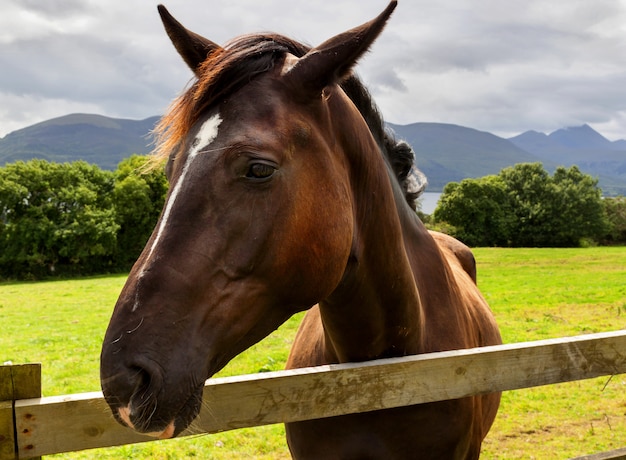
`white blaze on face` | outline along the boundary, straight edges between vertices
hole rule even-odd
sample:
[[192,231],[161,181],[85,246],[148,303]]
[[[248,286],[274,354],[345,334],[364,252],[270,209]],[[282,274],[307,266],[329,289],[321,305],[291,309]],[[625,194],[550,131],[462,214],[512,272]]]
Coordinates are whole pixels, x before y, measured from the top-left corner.
[[[212,143],[218,135],[218,129],[222,121],[219,113],[216,113],[204,122],[200,128],[193,142],[182,171],[171,193],[167,202],[155,236],[141,271],[139,277],[143,276],[143,269],[149,261],[162,236],[164,230],[168,224],[171,212],[183,184],[190,169],[192,163],[200,151]],[[136,310],[139,302],[135,302],[132,311]]]

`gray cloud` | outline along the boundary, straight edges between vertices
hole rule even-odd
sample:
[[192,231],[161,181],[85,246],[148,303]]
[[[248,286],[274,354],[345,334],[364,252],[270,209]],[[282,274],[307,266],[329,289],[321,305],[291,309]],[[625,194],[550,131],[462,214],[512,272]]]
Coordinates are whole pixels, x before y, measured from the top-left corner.
[[[398,123],[433,121],[455,123],[509,136],[530,129],[547,132],[569,125],[588,123],[610,138],[626,138],[626,27],[626,3],[612,0],[547,0],[532,0],[521,2],[454,0],[402,0],[384,33],[357,69],[372,91],[386,119]],[[138,0],[130,7],[127,1],[65,0],[5,0],[0,25],[0,136],[43,119],[78,111],[138,119],[162,113],[171,99],[185,87],[191,75],[166,39],[153,1]],[[239,0],[209,4],[203,0],[163,0],[171,11],[186,26],[220,43],[245,32],[273,30],[314,45],[377,14],[386,5],[384,0],[338,0],[322,3],[299,0],[267,0],[263,2]]]

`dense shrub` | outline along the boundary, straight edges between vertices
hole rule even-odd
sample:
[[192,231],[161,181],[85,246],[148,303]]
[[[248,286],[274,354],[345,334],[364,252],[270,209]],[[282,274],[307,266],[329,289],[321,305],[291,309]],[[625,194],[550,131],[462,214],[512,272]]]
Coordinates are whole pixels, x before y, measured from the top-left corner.
[[146,157],[134,156],[121,162],[116,172],[105,171],[96,166],[81,162],[59,164],[40,160],[10,164],[0,169],[0,277],[13,279],[38,278],[53,275],[71,275],[100,273],[125,269],[136,259],[152,231],[162,207],[168,183],[161,171],[145,172]]
[[446,186],[433,216],[436,222],[446,222],[454,228],[454,235],[471,246],[557,247],[573,247],[581,245],[583,241],[600,241],[606,234],[608,226],[600,190],[597,186],[597,180],[582,172],[575,166],[568,168],[558,167],[552,177],[539,163],[526,163],[503,169],[497,176],[488,176],[478,179],[466,179],[458,183],[451,183]]
[[[133,156],[120,163],[116,171],[110,172],[84,162],[59,164],[38,160],[19,162],[0,168],[0,278],[39,278],[52,275],[79,275],[127,270],[140,254],[154,227],[163,206],[168,183],[162,170],[147,168],[148,157]],[[551,177],[539,163],[518,165],[503,170],[497,175],[451,183],[446,186],[430,223],[432,227],[445,230],[472,246],[575,246],[588,242],[600,241],[605,244],[626,244],[626,199],[621,197],[602,200],[596,180],[580,172],[577,167],[558,168]]]
[[512,230],[512,214],[511,209],[512,203],[507,194],[505,185],[499,176],[487,176],[478,180],[466,179],[458,183],[449,183],[445,188],[433,217],[436,223],[445,222],[453,226],[450,230],[453,235],[472,246],[504,246],[508,244]]
[[51,163],[41,160],[35,160],[28,162],[19,162],[0,168],[0,275],[8,278],[39,277],[49,274],[102,271],[110,265],[116,249],[117,226],[112,200],[114,181],[113,174],[83,162],[68,164]]
[[157,221],[163,206],[168,186],[168,182],[162,169],[148,169],[149,157],[134,155],[120,163],[115,173],[114,201],[116,217],[116,222],[119,227],[117,238],[117,250],[116,259],[120,268],[128,269],[137,258],[145,245]]
[[607,233],[602,240],[602,243],[611,245],[626,244],[626,197],[622,196],[617,197],[611,197],[604,200],[605,211],[609,225]]

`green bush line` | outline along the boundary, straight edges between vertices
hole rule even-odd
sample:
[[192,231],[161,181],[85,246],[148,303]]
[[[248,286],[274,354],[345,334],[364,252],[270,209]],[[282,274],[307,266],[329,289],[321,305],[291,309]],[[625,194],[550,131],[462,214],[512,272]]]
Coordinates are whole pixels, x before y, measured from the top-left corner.
[[42,160],[13,163],[0,168],[0,279],[39,279],[51,276],[72,276],[126,271],[138,256],[158,219],[167,189],[167,182],[161,170],[147,170],[148,157],[135,155],[121,162],[116,171],[106,171],[82,161],[71,163],[52,163]]
[[[52,163],[42,160],[13,163],[0,168],[0,279],[33,280],[48,278],[124,272],[128,270],[139,255],[152,231],[164,204],[168,183],[161,168],[149,168],[150,157],[134,155],[120,163],[115,171],[107,171],[81,161],[73,163]],[[493,246],[568,247],[626,243],[626,199],[622,197],[602,199],[596,180],[574,168],[557,168],[552,178],[539,163],[518,165],[502,170],[499,175],[447,184],[432,219],[422,216],[430,227],[451,234],[471,246]]]
[[582,173],[575,165],[569,168],[558,167],[551,177],[540,163],[522,163],[502,170],[499,174],[476,179],[465,179],[458,183],[453,182],[446,185],[433,216],[433,225],[449,233],[471,246],[526,247],[575,247],[602,244],[626,244],[626,201],[623,197],[603,199],[601,190],[597,187],[598,181],[589,175]]

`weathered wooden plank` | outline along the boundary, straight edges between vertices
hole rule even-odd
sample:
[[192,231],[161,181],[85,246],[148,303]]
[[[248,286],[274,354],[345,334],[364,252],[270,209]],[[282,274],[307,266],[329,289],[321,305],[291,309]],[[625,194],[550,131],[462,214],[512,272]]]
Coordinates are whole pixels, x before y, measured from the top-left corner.
[[106,447],[150,441],[149,437],[138,434],[121,426],[114,420],[101,392],[87,393],[17,401],[16,406],[16,420],[20,458],[27,458],[54,453],[77,451],[94,447]]
[[626,447],[621,449],[588,455],[575,458],[571,460],[622,460],[626,459]]
[[2,365],[0,368],[0,401],[9,401],[13,400],[13,385],[11,373],[11,365]]
[[32,398],[37,398],[41,397],[41,363],[32,363],[28,364],[10,365],[13,384],[13,400]]
[[5,401],[32,398],[36,398],[41,396],[41,363],[30,363],[28,364],[20,364],[0,365],[0,401]]
[[0,460],[15,460],[15,442],[13,418],[13,401],[0,401]]
[[[41,397],[41,364],[37,363],[30,364],[6,365],[0,366],[0,402],[0,436],[0,460],[15,459],[16,451],[16,432],[14,414],[14,401],[20,399]],[[30,458],[39,458],[36,455]]]
[[350,364],[295,370],[288,373],[274,373],[269,379],[250,375],[248,382],[242,378],[228,385],[221,385],[219,380],[210,381],[205,388],[203,410],[196,425],[202,432],[213,432],[249,426],[310,419],[452,399],[474,395],[536,386],[626,372],[626,331],[619,332],[467,350],[461,350],[357,364]]
[[15,440],[13,422],[13,384],[10,365],[0,366],[0,460],[15,460]]
[[[185,435],[325,417],[415,404],[582,379],[626,372],[626,330],[568,338],[429,354],[355,364],[344,364],[210,380],[205,387],[202,412]],[[144,441],[149,439],[117,425],[112,419],[100,393],[34,399],[16,402],[20,456],[25,457]]]

